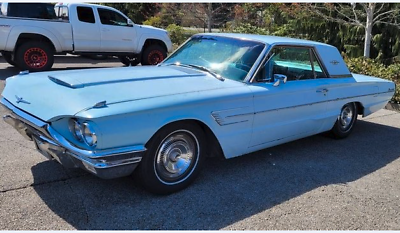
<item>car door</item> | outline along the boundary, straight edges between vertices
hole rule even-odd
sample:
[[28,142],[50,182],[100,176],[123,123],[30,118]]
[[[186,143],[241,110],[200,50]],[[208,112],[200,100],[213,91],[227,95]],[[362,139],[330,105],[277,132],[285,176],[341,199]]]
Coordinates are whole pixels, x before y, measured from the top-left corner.
[[71,10],[70,14],[70,18],[73,30],[74,50],[80,52],[95,52],[100,51],[100,30],[99,25],[96,21],[94,13],[92,6],[81,6],[77,5],[76,8]]
[[101,32],[101,50],[104,52],[134,52],[134,41],[136,34],[132,23],[128,24],[128,19],[121,14],[113,10],[102,8],[97,8],[98,13],[101,25],[100,24]]
[[[326,119],[325,115],[327,95],[327,86],[325,73],[315,55],[313,48],[305,47],[281,46],[275,46],[270,53],[271,58],[257,76],[257,79],[250,86],[254,94],[254,106],[255,110],[252,137],[250,147],[266,147],[270,144],[279,144],[278,142],[283,140],[288,141],[317,133],[321,129],[324,124]],[[278,75],[282,79],[277,83]],[[282,77],[285,77],[285,83]]]

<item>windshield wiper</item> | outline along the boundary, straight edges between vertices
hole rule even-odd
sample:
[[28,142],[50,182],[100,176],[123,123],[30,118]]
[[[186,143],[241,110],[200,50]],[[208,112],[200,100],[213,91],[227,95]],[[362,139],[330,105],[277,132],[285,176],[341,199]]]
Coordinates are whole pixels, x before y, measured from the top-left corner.
[[180,66],[195,68],[200,70],[205,71],[212,75],[214,77],[221,81],[223,81],[226,79],[221,76],[222,75],[217,74],[211,70],[206,67],[197,65],[189,64],[182,64],[181,62]]

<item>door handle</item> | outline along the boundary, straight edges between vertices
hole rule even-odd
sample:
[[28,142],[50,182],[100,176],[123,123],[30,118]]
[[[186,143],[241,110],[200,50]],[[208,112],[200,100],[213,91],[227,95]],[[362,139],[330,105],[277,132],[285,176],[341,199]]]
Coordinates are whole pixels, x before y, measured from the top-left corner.
[[328,91],[328,89],[327,88],[323,88],[321,89],[317,89],[316,92],[319,93],[327,93]]
[[103,28],[102,31],[106,32],[111,30]]

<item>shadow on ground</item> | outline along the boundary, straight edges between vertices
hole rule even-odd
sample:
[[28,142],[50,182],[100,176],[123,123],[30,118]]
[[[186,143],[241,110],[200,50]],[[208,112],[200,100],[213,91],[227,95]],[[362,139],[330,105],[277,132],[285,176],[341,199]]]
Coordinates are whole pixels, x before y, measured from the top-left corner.
[[[103,59],[97,60],[79,56],[55,56],[53,68],[52,67],[51,71],[61,70],[82,69],[98,68],[103,67],[108,67],[112,63],[119,63],[118,59],[114,57],[108,57],[107,59]],[[4,58],[0,56],[0,64],[4,64],[2,69],[0,69],[0,80],[4,80],[9,77],[18,74],[20,71],[20,69],[8,64],[4,59]],[[64,68],[58,68],[57,66],[63,63]],[[121,65],[122,67],[122,62]]]
[[[230,160],[209,159],[204,170],[195,183],[185,190],[168,196],[156,196],[144,191],[134,183],[130,177],[112,180],[102,180],[89,175],[68,179],[62,186],[67,192],[41,185],[34,186],[35,190],[51,210],[77,229],[167,229],[171,230],[182,229],[220,229],[236,222],[252,216],[319,187],[331,184],[341,184],[354,181],[379,169],[400,157],[400,147],[393,147],[393,138],[400,138],[400,129],[363,121],[359,121],[351,136],[344,140],[334,140],[322,135],[314,136],[268,149]],[[48,161],[32,167],[33,177],[39,176]]]

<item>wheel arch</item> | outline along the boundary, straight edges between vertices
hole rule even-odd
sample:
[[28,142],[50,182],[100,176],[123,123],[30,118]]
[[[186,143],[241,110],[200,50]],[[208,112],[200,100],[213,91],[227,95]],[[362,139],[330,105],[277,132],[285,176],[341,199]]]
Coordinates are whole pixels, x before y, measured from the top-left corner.
[[357,101],[353,102],[355,103],[357,110],[357,114],[360,115],[364,115],[364,107],[362,103]]
[[141,53],[143,53],[145,49],[146,48],[151,45],[156,44],[161,46],[166,50],[164,51],[168,52],[168,50],[167,46],[163,40],[162,39],[154,38],[146,38],[143,42],[141,48]]
[[191,123],[195,124],[200,127],[203,132],[204,132],[207,146],[207,157],[216,157],[225,158],[224,153],[221,146],[219,141],[212,130],[211,129],[207,124],[197,119],[181,119],[183,120],[178,120],[169,122],[158,129],[151,138],[147,141],[145,145],[147,146],[147,145],[152,138],[159,132],[166,127],[173,124],[186,123]]
[[44,42],[48,44],[49,44],[53,51],[54,52],[56,52],[56,48],[53,42],[47,37],[43,35],[34,33],[21,33],[16,42],[15,47],[15,51],[17,50],[19,46],[28,41],[37,41]]

